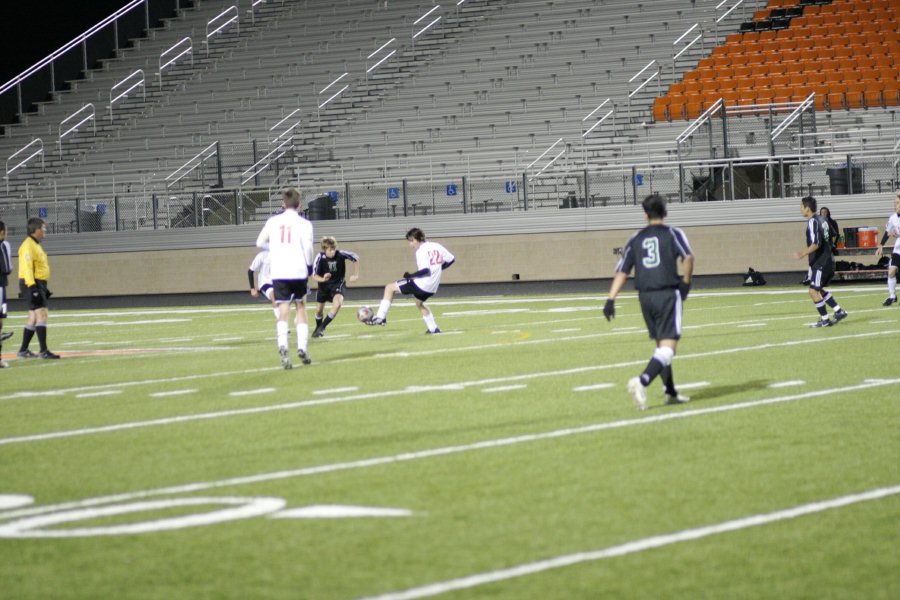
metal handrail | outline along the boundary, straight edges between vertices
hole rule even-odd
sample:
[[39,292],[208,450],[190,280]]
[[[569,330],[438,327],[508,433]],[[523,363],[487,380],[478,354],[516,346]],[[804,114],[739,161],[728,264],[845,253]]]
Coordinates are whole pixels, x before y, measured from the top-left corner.
[[[601,124],[610,116],[614,114],[615,110],[615,106],[613,105],[606,114],[597,121],[588,129],[582,134],[582,139],[588,135],[597,127]],[[608,97],[604,102],[599,105],[581,121],[583,122],[592,116],[605,105],[612,100]]]
[[[146,101],[145,73],[142,69],[138,69],[111,87],[110,92],[109,113],[110,111],[110,121],[113,121],[113,107],[115,102],[125,97],[138,86],[142,87],[143,96]],[[140,81],[134,83],[124,91],[117,96],[113,97],[115,90],[120,87],[125,85],[138,74],[140,74]]]
[[[60,157],[62,157],[62,139],[78,130],[79,127],[89,120],[93,120],[93,130],[96,135],[96,130],[95,109],[93,103],[88,103],[61,121],[58,128],[58,144]],[[90,114],[82,119],[63,133],[63,127],[70,121],[76,118],[90,108]]]
[[813,92],[793,110],[790,115],[772,131],[771,140],[773,142],[785,131],[787,127],[791,125],[807,108],[815,102],[815,92]]
[[[85,44],[90,37],[111,23],[117,27],[118,18],[126,14],[141,4],[145,4],[145,21],[147,29],[149,29],[149,0],[131,0],[130,2],[77,37],[43,59],[30,67],[0,87],[0,97],[15,86],[19,92],[19,114],[23,112],[21,92],[21,84],[27,79],[48,65],[51,65],[51,90],[55,92],[55,78],[52,67],[54,61],[64,55],[70,50],[80,44]],[[116,35],[116,46],[118,49],[118,35]],[[85,64],[86,62],[86,50],[85,52]],[[87,70],[87,64],[84,69]]]
[[[190,54],[191,64],[193,67],[193,45],[190,37],[185,37],[180,40],[160,54],[158,74],[160,87],[162,87],[162,78],[163,70],[175,63],[177,61],[186,54]],[[163,64],[164,57],[171,53],[177,51],[180,47],[187,45],[186,49],[182,50],[175,56]]]
[[[218,146],[218,141],[212,143],[186,162],[164,179],[167,189],[186,176],[214,155],[217,151],[209,152]],[[201,159],[196,164],[190,166],[197,158]],[[183,169],[187,169],[179,175],[178,175]],[[209,156],[205,156],[208,152]]]
[[[296,121],[279,134],[273,139],[269,140],[270,144],[274,143],[288,134],[293,132],[302,122],[302,118],[298,118]],[[269,129],[270,134],[276,130],[280,125],[291,118],[297,113],[301,111],[299,108],[294,110],[271,127]]]
[[710,115],[720,108],[724,103],[720,97],[712,106],[705,111],[678,136],[675,141],[677,145],[684,141],[709,119]]
[[[222,32],[226,28],[232,24],[237,24],[238,34],[240,30],[239,13],[237,7],[233,5],[227,8],[217,15],[208,21],[206,29],[206,39],[204,43],[206,44],[206,53],[209,54],[209,46],[211,38]],[[211,31],[214,24],[223,19],[228,19],[223,23],[218,25]]]
[[[6,171],[4,179],[6,179],[7,196],[9,193],[9,176],[15,171],[29,162],[33,158],[38,155],[41,155],[41,167],[43,171],[45,166],[44,159],[43,141],[39,138],[35,138],[25,146],[8,157],[6,161]],[[17,164],[11,169],[9,167],[9,163],[14,160],[17,156],[27,151],[35,144],[39,144],[39,148]]]
[[263,172],[276,161],[286,154],[289,149],[293,148],[293,143],[291,139],[286,139],[250,167],[241,173],[241,185],[243,185]]

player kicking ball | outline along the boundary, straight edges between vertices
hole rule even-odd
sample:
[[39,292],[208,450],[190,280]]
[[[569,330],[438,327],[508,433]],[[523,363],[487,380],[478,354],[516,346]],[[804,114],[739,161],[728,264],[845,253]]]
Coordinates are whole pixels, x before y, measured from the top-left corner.
[[[661,376],[665,389],[666,404],[681,404],[689,401],[689,397],[682,396],[676,391],[671,366],[682,331],[682,306],[690,288],[694,263],[694,257],[683,230],[663,224],[667,211],[665,199],[656,193],[644,198],[642,204],[648,224],[645,228],[631,236],[625,246],[614,276],[603,313],[608,321],[615,317],[615,299],[625,284],[628,274],[634,269],[634,280],[642,313],[651,339],[655,341],[655,350],[642,374],[629,380],[627,386],[638,409],[645,410],[647,406],[646,389],[657,376]],[[677,260],[681,259],[683,275],[679,276]]]
[[[847,317],[848,313],[841,308],[829,291],[824,288],[834,275],[834,263],[829,238],[829,229],[826,219],[817,213],[817,200],[813,197],[809,196],[801,199],[801,214],[807,219],[806,236],[807,247],[803,250],[794,253],[795,259],[800,260],[808,256],[810,281],[809,286],[809,294],[821,318],[810,326],[818,328],[832,326]],[[833,309],[833,320],[829,319],[826,306]]]
[[455,257],[440,244],[426,240],[423,230],[413,227],[406,233],[406,239],[414,250],[418,270],[413,273],[405,272],[402,279],[385,286],[383,298],[374,317],[365,323],[369,325],[386,325],[388,312],[395,294],[412,295],[427,327],[426,334],[436,334],[440,333],[432,312],[424,303],[438,291],[443,271],[450,267],[455,261]]

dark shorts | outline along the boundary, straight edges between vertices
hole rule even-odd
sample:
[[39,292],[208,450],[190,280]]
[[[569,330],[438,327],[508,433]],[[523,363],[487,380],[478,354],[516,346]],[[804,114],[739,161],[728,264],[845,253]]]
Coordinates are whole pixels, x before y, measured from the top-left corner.
[[4,319],[8,317],[7,310],[7,304],[6,287],[0,287],[0,319]]
[[338,284],[320,283],[316,293],[316,303],[322,303],[331,302],[334,300],[334,296],[338,295],[345,296],[346,281],[342,280]]
[[268,299],[268,294],[269,290],[275,289],[271,283],[265,283],[258,290],[260,294],[264,297]]
[[417,287],[412,280],[403,279],[397,281],[401,293],[405,295],[411,295],[420,301],[424,302],[434,295],[433,293],[426,292]]
[[682,301],[679,291],[675,288],[661,290],[640,292],[639,299],[642,312],[650,338],[655,340],[672,339],[677,340],[681,338],[682,324]]
[[275,293],[275,303],[283,302],[304,301],[307,290],[307,280],[303,279],[297,280],[273,280],[273,286]]
[[831,280],[834,274],[834,264],[830,262],[828,264],[822,265],[814,265],[810,267],[810,282],[809,287],[818,291],[821,291]]
[[48,293],[47,282],[43,280],[36,280],[36,286],[39,292],[38,296],[32,296],[31,292],[25,284],[25,280],[19,279],[20,290],[22,297],[27,301],[29,311],[47,307],[48,301]]
[[890,259],[888,266],[888,268],[895,267],[900,267],[900,254],[894,253],[892,253]]

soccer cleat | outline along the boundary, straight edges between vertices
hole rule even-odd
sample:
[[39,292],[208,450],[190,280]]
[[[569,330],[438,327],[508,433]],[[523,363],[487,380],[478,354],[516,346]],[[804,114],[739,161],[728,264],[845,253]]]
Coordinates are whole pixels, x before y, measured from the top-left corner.
[[292,369],[292,363],[287,348],[279,348],[279,353],[281,360],[282,367],[286,370]]
[[895,303],[897,303],[897,298],[895,297],[888,297],[882,304],[882,306],[888,307]]
[[313,338],[318,338],[323,337],[324,333],[324,329],[320,326],[317,326],[314,331],[312,335]]
[[442,331],[438,328],[437,327],[434,331],[428,330],[427,329],[425,333],[428,335],[435,334],[440,334],[441,332]]
[[10,367],[10,363],[9,362],[4,360],[0,360],[0,369],[4,368],[8,368]]
[[311,360],[307,352],[303,350],[298,350],[298,358],[301,360],[302,364],[306,365],[311,364]]
[[14,334],[14,332],[3,332],[5,333],[0,333],[0,342],[6,341],[7,340],[11,338]]
[[17,357],[19,358],[36,358],[39,356],[38,355],[26,349],[26,350],[17,352]]
[[633,397],[635,405],[641,411],[646,410],[647,404],[646,393],[646,389],[641,382],[639,377],[634,377],[629,380],[626,387]]
[[45,350],[40,352],[41,353],[37,356],[41,359],[61,359],[60,355],[54,353],[48,350]]
[[690,397],[682,395],[677,393],[673,395],[666,393],[665,396],[665,405],[675,405],[684,404],[690,402]]
[[830,327],[834,325],[834,321],[827,319],[821,319],[809,326],[813,328],[817,328]]
[[833,317],[833,321],[835,324],[844,319],[849,315],[844,309],[840,309],[834,312]]
[[387,323],[386,319],[383,319],[376,316],[367,321],[366,322],[367,325],[375,326],[376,325],[385,326]]

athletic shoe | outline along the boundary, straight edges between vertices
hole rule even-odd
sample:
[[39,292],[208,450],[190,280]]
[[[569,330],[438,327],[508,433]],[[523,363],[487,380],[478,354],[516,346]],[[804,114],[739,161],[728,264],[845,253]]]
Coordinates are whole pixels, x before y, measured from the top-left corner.
[[671,395],[667,393],[665,396],[665,405],[676,405],[688,403],[690,401],[690,397],[679,394]]
[[287,348],[279,348],[279,353],[281,360],[282,367],[286,370],[292,369],[292,363]]
[[0,342],[1,342],[5,341],[13,337],[14,333],[15,332],[3,332],[5,333],[0,333]]
[[4,368],[8,368],[10,367],[10,363],[7,361],[0,359],[0,369]]
[[881,305],[887,307],[895,303],[897,303],[897,298],[895,297],[888,297]]
[[833,314],[833,321],[835,324],[840,321],[844,319],[848,316],[848,314],[845,310],[841,309],[840,309]]
[[298,350],[298,356],[302,363],[302,364],[306,365],[311,364],[311,360],[307,352],[303,350]]
[[41,359],[61,359],[60,355],[54,353],[48,350],[39,352],[41,353],[37,356]]
[[316,338],[323,337],[324,333],[324,331],[322,327],[321,326],[317,326],[314,331],[312,335],[313,338]]
[[830,327],[834,325],[834,321],[827,319],[823,320],[821,319],[809,326],[813,328],[817,328]]
[[646,410],[647,404],[646,393],[646,389],[641,382],[639,377],[634,377],[629,380],[626,387],[633,397],[635,405],[641,411]]
[[377,317],[373,317],[367,321],[366,322],[367,325],[370,325],[375,326],[373,325],[385,326],[387,323],[386,319],[384,319]]
[[434,331],[428,330],[427,329],[425,333],[428,335],[435,334],[440,334],[441,332],[442,331],[438,328],[437,327]]
[[39,356],[38,355],[26,349],[26,350],[17,352],[17,357],[19,358],[36,358]]

